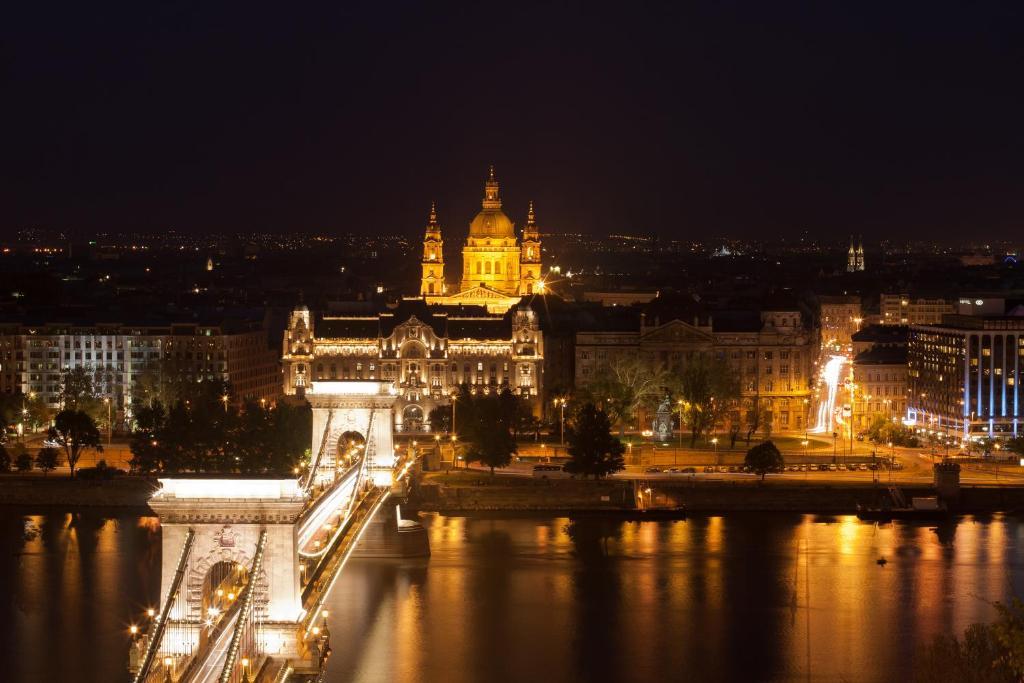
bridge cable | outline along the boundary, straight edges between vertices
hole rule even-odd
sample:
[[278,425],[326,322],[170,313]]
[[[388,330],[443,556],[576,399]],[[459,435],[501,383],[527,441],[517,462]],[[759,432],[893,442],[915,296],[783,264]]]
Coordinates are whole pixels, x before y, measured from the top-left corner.
[[177,564],[176,570],[163,605],[155,623],[155,629],[148,641],[145,655],[142,663],[134,678],[132,683],[139,683],[147,677],[153,662],[161,644],[172,603],[177,598],[185,572],[186,564],[191,552],[196,534],[193,528],[188,528]]
[[242,636],[252,607],[255,583],[257,583],[262,564],[265,547],[267,543],[267,531],[264,527],[261,532],[249,574],[249,579],[240,598],[241,608],[228,650],[224,668],[219,679],[219,683],[229,683],[240,646]]
[[315,459],[310,465],[310,469],[305,483],[303,487],[306,492],[310,490],[315,479],[316,473],[327,448],[334,409],[329,410],[326,423],[323,434],[321,444]]

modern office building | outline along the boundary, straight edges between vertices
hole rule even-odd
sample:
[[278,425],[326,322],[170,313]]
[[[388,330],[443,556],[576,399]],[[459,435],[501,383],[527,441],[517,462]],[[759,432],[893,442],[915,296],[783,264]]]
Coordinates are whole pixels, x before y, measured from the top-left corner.
[[967,437],[1014,437],[1020,435],[1022,414],[1020,372],[1024,363],[1024,316],[1003,316],[995,317],[946,315],[939,325],[911,325],[908,353],[908,393],[907,422]]

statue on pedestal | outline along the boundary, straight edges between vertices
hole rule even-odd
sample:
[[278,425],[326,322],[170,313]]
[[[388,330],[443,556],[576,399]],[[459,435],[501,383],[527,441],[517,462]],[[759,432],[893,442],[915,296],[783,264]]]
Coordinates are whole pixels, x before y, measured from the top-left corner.
[[656,411],[655,418],[652,424],[653,440],[666,441],[670,439],[672,434],[672,417],[669,397],[665,396]]

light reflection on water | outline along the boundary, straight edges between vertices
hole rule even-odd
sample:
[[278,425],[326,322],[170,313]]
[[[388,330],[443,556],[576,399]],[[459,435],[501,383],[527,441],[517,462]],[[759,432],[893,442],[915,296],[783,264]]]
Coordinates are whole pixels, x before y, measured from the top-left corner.
[[610,520],[521,517],[425,517],[434,555],[426,562],[353,562],[329,599],[334,654],[330,660],[329,681],[461,682],[542,680],[551,681],[747,680],[890,681],[909,678],[918,644],[993,617],[991,602],[1024,593],[1024,566],[1018,541],[1024,529],[1016,518],[967,519],[939,528],[925,524],[875,525],[849,517],[747,515],[639,523]]
[[[333,650],[329,682],[395,682],[735,680],[894,681],[909,678],[917,645],[940,632],[952,633],[993,616],[991,602],[1024,592],[1023,526],[1016,518],[966,519],[940,528],[922,524],[873,525],[848,517],[750,515],[639,523],[612,520],[529,517],[442,517],[425,517],[434,555],[427,561],[350,563],[329,600]],[[0,618],[0,661],[10,666],[0,679],[16,683],[125,681],[128,625],[159,597],[160,532],[154,518],[93,513],[32,515],[0,512],[0,576],[4,610]]]

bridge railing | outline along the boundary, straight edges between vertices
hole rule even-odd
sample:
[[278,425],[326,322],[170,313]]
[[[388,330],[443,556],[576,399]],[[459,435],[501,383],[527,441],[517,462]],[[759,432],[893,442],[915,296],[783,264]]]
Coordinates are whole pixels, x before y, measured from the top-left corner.
[[151,632],[147,636],[144,656],[138,669],[133,679],[133,683],[142,683],[150,676],[156,656],[162,645],[170,612],[173,604],[177,602],[181,592],[181,586],[186,572],[187,562],[193,547],[196,535],[194,529],[188,528],[185,539],[176,565],[176,569],[159,614],[151,626]]

